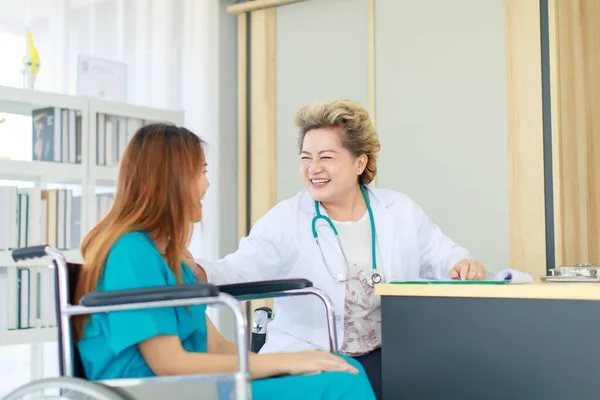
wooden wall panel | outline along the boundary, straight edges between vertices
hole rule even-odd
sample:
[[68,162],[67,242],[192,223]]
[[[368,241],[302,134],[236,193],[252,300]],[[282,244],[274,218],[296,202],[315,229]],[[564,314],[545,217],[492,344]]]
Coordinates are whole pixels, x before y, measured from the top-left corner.
[[[276,76],[275,49],[275,25],[276,9],[273,7],[250,12],[249,30],[250,40],[247,57],[250,65],[249,76],[250,128],[249,143],[246,141],[242,144],[250,148],[249,179],[249,228],[275,205],[276,198],[275,153],[276,145],[275,81]],[[271,299],[251,301],[250,310],[265,306],[272,308],[274,303]]]
[[238,4],[234,4],[227,7],[227,12],[235,14],[242,14],[259,10],[273,8],[302,1],[307,1],[305,0],[253,0],[251,1],[246,1]]
[[247,119],[247,110],[248,104],[247,97],[248,93],[247,88],[248,84],[247,69],[248,52],[247,45],[247,21],[248,15],[244,13],[237,16],[238,22],[238,58],[237,62],[238,74],[238,157],[238,234],[239,238],[246,236],[248,232],[247,192],[248,188],[247,147],[247,136],[248,132]]
[[250,149],[250,220],[251,225],[275,205],[275,72],[275,7],[251,12],[250,33],[250,110],[251,114],[250,125],[251,138]]
[[546,251],[543,144],[543,126],[541,60],[540,7],[539,1],[505,0],[505,22],[507,85],[508,185],[509,197],[510,253],[511,267],[538,276],[546,275]]
[[551,60],[551,70],[556,71],[555,81],[556,91],[553,100],[556,104],[553,110],[556,114],[553,123],[555,141],[553,150],[559,159],[554,181],[558,191],[556,209],[556,219],[562,230],[556,244],[558,264],[571,264],[585,262],[600,264],[600,72],[600,2],[596,0],[551,0],[553,30],[551,34],[555,51]]

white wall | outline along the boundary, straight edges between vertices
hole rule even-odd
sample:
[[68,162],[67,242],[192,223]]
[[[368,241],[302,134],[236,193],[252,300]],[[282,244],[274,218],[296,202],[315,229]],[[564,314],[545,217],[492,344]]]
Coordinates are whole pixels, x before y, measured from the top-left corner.
[[299,172],[299,158],[297,144],[297,132],[293,120],[296,111],[303,105],[318,100],[345,97],[361,102],[364,106],[368,107],[368,81],[367,0],[311,0],[277,7],[276,25],[276,197],[279,201],[294,195],[302,188]]
[[445,233],[468,248],[489,268],[498,270],[509,266],[506,112],[504,26],[504,0],[419,0],[377,0],[376,8],[376,121],[382,144],[379,166],[378,186],[404,191],[417,201]]

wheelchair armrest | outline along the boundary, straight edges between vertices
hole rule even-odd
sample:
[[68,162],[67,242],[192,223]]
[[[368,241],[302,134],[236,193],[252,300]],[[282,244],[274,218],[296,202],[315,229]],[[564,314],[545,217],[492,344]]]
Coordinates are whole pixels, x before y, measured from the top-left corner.
[[100,292],[91,292],[83,296],[80,301],[81,306],[92,307],[106,306],[163,301],[212,297],[216,297],[220,294],[217,286],[204,283],[202,284],[185,284],[162,287],[156,287]]
[[222,285],[218,286],[220,292],[229,294],[233,296],[252,295],[264,294],[269,293],[303,289],[313,286],[312,282],[306,279],[282,279],[280,280],[258,281],[254,282]]

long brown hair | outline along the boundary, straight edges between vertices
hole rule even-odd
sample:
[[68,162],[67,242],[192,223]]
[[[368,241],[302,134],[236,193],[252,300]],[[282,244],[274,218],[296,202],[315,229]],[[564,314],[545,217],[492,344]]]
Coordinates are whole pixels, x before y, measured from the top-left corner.
[[[205,162],[203,143],[200,138],[185,128],[164,124],[152,124],[143,127],[137,131],[131,139],[122,156],[115,195],[111,208],[101,221],[95,225],[83,239],[81,247],[84,262],[76,289],[73,304],[78,304],[83,295],[95,290],[103,271],[106,258],[111,247],[120,236],[133,231],[146,231],[155,243],[162,243],[166,245],[164,256],[178,283],[182,282],[181,260],[192,232],[193,214],[199,210],[198,188],[194,183],[204,168]],[[75,316],[73,323],[75,340],[82,338],[84,318]]]

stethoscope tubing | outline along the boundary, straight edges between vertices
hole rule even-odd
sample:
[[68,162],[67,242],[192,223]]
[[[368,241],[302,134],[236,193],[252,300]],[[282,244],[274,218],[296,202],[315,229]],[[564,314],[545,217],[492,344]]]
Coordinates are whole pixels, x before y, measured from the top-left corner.
[[[315,200],[315,208],[316,214],[313,218],[311,224],[312,233],[320,252],[323,261],[329,273],[335,281],[343,282],[349,280],[349,263],[339,237],[337,229],[329,217],[321,214],[319,207],[319,202]],[[338,276],[336,277],[332,272],[324,256],[319,240],[316,225],[319,219],[323,219],[333,231],[343,256],[345,265],[345,277]],[[372,210],[369,199],[367,195],[366,190],[361,183],[360,187],[363,197],[364,198],[369,216],[371,231],[371,252],[373,273],[370,285],[381,282],[381,276],[377,273],[376,254],[376,232],[375,223]]]

